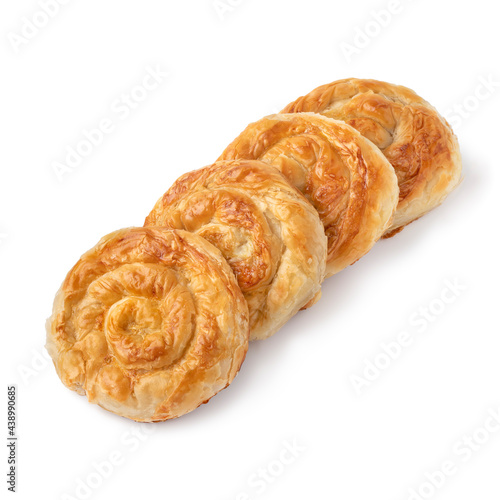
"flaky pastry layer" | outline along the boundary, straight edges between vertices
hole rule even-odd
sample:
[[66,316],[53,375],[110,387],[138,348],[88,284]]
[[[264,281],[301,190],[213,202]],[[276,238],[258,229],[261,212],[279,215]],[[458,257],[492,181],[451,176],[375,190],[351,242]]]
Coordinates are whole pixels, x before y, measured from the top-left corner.
[[373,245],[390,226],[398,197],[397,180],[393,169],[380,150],[352,127],[343,122],[312,113],[272,115],[250,124],[227,148],[218,160],[245,159],[256,159],[271,165],[281,171],[290,183],[301,191],[318,212],[328,239],[327,276],[335,274],[356,261],[371,249]]
[[207,241],[196,234],[162,228],[130,228],[117,231],[105,237],[93,248],[84,254],[68,274],[55,299],[53,313],[47,324],[47,348],[54,362],[58,375],[66,386],[106,409],[119,415],[139,421],[158,421],[178,417],[196,408],[229,384],[234,378],[244,359],[248,344],[248,308],[233,273],[218,250]]
[[251,340],[262,339],[271,336],[289,319],[318,293],[325,274],[327,240],[318,214],[306,199],[274,168],[262,162],[247,160],[217,162],[216,164],[182,175],[157,203],[145,221],[145,225],[163,226],[191,231],[205,238],[220,250],[233,270],[249,307]]
[[457,139],[448,123],[430,104],[408,88],[379,81],[352,78],[338,81],[319,87],[285,107],[283,113],[315,112],[348,123],[379,147],[394,168],[397,176],[400,190],[398,207],[392,224],[387,233],[390,237],[406,225],[438,206],[459,183],[461,176],[461,158]]

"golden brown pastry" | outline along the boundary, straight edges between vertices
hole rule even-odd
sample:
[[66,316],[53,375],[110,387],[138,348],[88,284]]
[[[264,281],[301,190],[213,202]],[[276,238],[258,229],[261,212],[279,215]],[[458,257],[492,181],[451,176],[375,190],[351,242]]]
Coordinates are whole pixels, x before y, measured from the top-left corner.
[[282,113],[313,112],[320,113],[331,118],[342,120],[355,128],[380,148],[394,168],[397,175],[400,189],[399,202],[393,223],[386,236],[391,236],[399,231],[406,225],[438,206],[459,183],[461,175],[461,158],[457,140],[450,126],[431,105],[408,88],[374,80],[346,79],[321,86],[287,106]]
[[312,113],[271,115],[249,125],[227,148],[219,160],[238,159],[258,159],[280,170],[292,185],[296,186],[312,204],[318,212],[328,239],[327,276],[334,274],[361,258],[389,227],[398,199],[397,179],[390,164],[375,146],[347,124]]
[[261,162],[243,160],[216,163],[208,167],[182,175],[158,202],[146,220],[145,225],[158,225],[190,231],[203,237],[219,248],[233,270],[249,306],[251,340],[267,338],[273,334],[303,306],[318,293],[325,273],[327,240],[318,214],[310,204],[276,169]]
[[121,416],[144,422],[164,420],[180,416],[196,408],[231,383],[244,359],[248,344],[248,308],[231,270],[218,250],[201,237],[191,233],[160,228],[130,228],[117,231],[103,238],[95,247],[84,254],[66,277],[55,299],[53,313],[47,324],[47,348],[54,362],[58,375],[66,386],[82,395],[87,395],[89,401]]

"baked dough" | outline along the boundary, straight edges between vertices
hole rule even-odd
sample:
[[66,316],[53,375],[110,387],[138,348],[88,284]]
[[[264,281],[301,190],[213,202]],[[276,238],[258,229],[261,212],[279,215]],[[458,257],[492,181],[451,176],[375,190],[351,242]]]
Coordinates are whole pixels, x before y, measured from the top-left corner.
[[142,422],[159,421],[177,417],[193,410],[231,383],[244,359],[248,344],[248,308],[231,270],[218,250],[201,237],[191,233],[160,228],[130,228],[117,231],[103,238],[95,247],[84,254],[68,274],[55,299],[53,313],[47,324],[47,348],[54,362],[58,375],[66,386],[106,409],[119,415]]
[[328,238],[327,277],[340,271],[366,254],[389,226],[397,203],[398,195],[397,180],[393,169],[378,148],[345,123],[312,113],[272,115],[249,125],[225,150],[219,160],[246,158],[262,160],[280,170],[292,185],[296,186],[312,204],[318,212]]
[[306,199],[274,168],[261,162],[240,160],[216,163],[208,167],[188,173],[180,177],[158,202],[145,221],[145,225],[156,225],[191,231],[203,237],[219,248],[236,275],[240,287],[248,303],[250,318],[250,340],[263,339],[272,335],[303,306],[313,298],[319,298],[320,285],[325,273],[327,240],[318,214]]
[[346,79],[321,86],[287,106],[283,113],[313,112],[344,121],[355,128],[379,147],[395,169],[398,178],[400,191],[398,206],[393,223],[386,236],[391,236],[401,230],[404,226],[438,206],[459,183],[461,176],[461,159],[458,142],[450,126],[431,105],[408,88],[374,80]]

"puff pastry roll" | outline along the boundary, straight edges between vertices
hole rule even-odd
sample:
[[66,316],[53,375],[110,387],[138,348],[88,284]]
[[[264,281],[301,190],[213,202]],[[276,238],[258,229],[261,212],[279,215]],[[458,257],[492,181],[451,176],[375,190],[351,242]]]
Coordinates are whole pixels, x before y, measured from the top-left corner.
[[106,409],[124,417],[143,422],[158,421],[178,417],[196,408],[231,383],[244,359],[248,345],[248,308],[233,273],[219,251],[203,238],[192,233],[161,228],[130,228],[117,231],[105,237],[93,248],[84,254],[66,277],[55,299],[53,313],[47,324],[47,348],[54,362],[58,375],[66,386]]
[[392,165],[397,175],[400,189],[399,202],[393,223],[386,236],[391,236],[399,231],[406,225],[438,206],[459,183],[461,176],[461,159],[457,139],[448,123],[431,105],[408,88],[374,80],[346,79],[321,86],[287,106],[283,113],[313,112],[344,121],[355,128],[380,148]]
[[269,164],[281,171],[292,185],[296,186],[312,204],[318,212],[328,239],[327,276],[334,274],[362,257],[389,227],[398,199],[397,180],[393,169],[378,148],[347,124],[313,113],[271,115],[249,125],[225,150],[219,159],[257,159]]
[[291,186],[276,169],[258,161],[242,161],[217,162],[211,166],[182,175],[157,203],[145,221],[145,225],[158,225],[187,230],[205,238],[220,250],[233,270],[249,307],[251,340],[267,338],[273,334],[292,316],[318,293],[325,274],[327,240],[318,214],[298,190]]

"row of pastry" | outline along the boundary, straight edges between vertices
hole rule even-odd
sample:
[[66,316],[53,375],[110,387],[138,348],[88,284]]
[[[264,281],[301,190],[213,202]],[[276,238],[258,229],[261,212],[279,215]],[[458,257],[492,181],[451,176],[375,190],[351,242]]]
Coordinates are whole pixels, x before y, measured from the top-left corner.
[[320,297],[321,281],[359,260],[382,237],[393,236],[405,226],[439,205],[461,180],[461,162],[457,140],[448,124],[429,103],[407,88],[373,80],[348,79],[325,85],[294,101],[281,112],[250,124],[227,148],[213,165],[182,175],[158,201],[141,228],[128,228],[108,235],[80,259],[67,276],[56,297],[52,316],[47,323],[47,345],[62,383],[108,410],[137,421],[159,421],[181,416],[204,403],[233,380],[244,359],[249,341],[273,336],[295,313],[314,304]]

